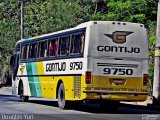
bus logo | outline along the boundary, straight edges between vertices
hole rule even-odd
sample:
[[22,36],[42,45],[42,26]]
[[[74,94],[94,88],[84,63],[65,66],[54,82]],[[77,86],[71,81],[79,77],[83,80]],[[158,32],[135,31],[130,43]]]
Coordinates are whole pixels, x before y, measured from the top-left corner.
[[25,66],[21,66],[20,70],[22,75],[24,74],[24,70]]
[[134,32],[124,31],[116,31],[111,34],[103,34],[105,35],[112,39],[113,41],[114,42],[120,44],[127,42],[126,41],[126,36],[127,36],[133,33]]

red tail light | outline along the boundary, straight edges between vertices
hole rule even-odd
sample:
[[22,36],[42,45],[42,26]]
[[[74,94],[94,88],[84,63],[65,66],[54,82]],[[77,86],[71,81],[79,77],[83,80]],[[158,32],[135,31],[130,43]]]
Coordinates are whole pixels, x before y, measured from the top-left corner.
[[147,86],[148,84],[148,74],[144,74],[143,77],[143,86]]
[[87,71],[85,76],[86,78],[86,84],[90,84],[91,82],[91,72],[89,72]]

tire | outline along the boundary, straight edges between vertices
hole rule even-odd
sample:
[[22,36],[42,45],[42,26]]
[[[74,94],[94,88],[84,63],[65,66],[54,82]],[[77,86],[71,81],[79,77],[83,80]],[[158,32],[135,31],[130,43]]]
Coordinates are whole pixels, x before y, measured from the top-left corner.
[[23,102],[27,102],[29,100],[29,96],[24,96],[24,90],[23,83],[21,81],[19,89],[20,101]]
[[64,109],[66,106],[65,93],[65,91],[63,83],[61,83],[58,89],[58,104],[59,108]]
[[102,111],[115,112],[117,111],[120,103],[119,101],[103,100],[100,100],[100,110]]

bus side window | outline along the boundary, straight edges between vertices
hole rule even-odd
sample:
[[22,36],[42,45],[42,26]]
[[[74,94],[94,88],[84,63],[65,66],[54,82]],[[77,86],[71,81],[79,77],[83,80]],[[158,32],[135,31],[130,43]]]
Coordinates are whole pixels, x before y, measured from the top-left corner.
[[56,56],[60,55],[58,54],[59,48],[59,40],[58,37],[55,41],[54,48],[54,55]]
[[31,45],[30,43],[30,49],[29,58],[36,58],[36,43],[32,43]]
[[29,57],[29,52],[30,44],[27,44],[26,47],[26,59],[30,58]]
[[44,57],[44,42],[40,42],[39,47],[39,57]]
[[44,45],[45,48],[44,53],[44,57],[47,57],[48,55],[48,40],[45,41],[45,47]]
[[49,56],[58,56],[58,38],[56,39],[50,40],[49,43],[49,52],[48,50],[49,54],[48,52]]
[[70,40],[70,36],[65,36],[67,37],[61,37],[60,40],[60,50],[59,51],[60,55],[69,55],[69,46]]
[[34,50],[35,58],[39,57],[38,56],[38,47],[39,43],[37,42],[35,46],[35,52]]
[[39,57],[47,57],[47,52],[48,46],[47,41],[42,41],[44,42],[40,42],[39,45]]
[[26,59],[26,46],[24,44],[21,49],[21,59]]
[[71,47],[70,52],[72,54],[83,54],[84,45],[85,39],[84,33],[80,34],[74,35],[72,35],[71,43]]
[[49,56],[53,56],[53,48],[54,42],[55,41],[51,40],[49,42]]
[[81,43],[80,50],[81,48],[80,53],[83,54],[84,50],[85,37],[85,34],[83,32],[81,35]]

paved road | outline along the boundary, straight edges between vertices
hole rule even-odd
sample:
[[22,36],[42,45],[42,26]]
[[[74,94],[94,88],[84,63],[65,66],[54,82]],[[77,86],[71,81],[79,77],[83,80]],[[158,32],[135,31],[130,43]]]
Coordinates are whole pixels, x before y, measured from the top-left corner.
[[153,110],[149,110],[149,109],[145,107],[141,107],[137,108],[137,106],[130,106],[122,104],[121,105],[118,110],[118,111],[114,113],[110,113],[106,111],[100,111],[99,106],[98,104],[81,104],[70,108],[66,110],[62,110],[57,107],[57,101],[48,99],[31,98],[29,102],[24,103],[19,101],[19,97],[17,96],[12,96],[11,94],[11,90],[8,88],[3,88],[1,89],[0,90],[0,119],[7,120],[11,119],[14,120],[23,120],[27,119],[32,120],[52,120],[56,119],[61,120],[126,120],[141,120],[145,120],[148,118],[157,118],[154,120],[158,120],[160,119],[160,115],[159,116],[156,114],[160,114],[160,113],[160,112]]

